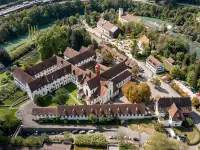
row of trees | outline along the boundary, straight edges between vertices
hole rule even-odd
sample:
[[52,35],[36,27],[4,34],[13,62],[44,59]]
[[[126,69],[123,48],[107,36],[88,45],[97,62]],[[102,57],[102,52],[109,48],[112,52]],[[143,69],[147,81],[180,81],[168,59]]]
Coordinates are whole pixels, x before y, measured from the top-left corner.
[[52,28],[39,33],[36,43],[37,48],[41,55],[41,59],[43,60],[51,57],[55,54],[58,55],[63,53],[66,47],[71,47],[76,50],[79,50],[81,46],[87,46],[91,43],[89,34],[84,30],[83,29],[79,30],[78,29],[72,30],[73,29],[66,27],[68,26],[55,26]]

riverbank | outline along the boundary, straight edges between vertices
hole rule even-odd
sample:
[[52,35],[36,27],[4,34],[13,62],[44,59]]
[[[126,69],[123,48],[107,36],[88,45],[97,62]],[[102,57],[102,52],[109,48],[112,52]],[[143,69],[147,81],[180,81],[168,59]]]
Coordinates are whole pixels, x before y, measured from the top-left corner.
[[[8,52],[12,50],[14,48],[15,48],[24,43],[30,41],[30,38],[28,33],[27,33],[23,35],[16,38],[17,39],[10,40],[10,41],[3,44],[0,44],[0,47],[2,47],[6,49],[7,52],[8,50]],[[45,30],[51,28],[55,23],[55,21],[53,21],[53,22],[46,25],[39,26],[39,31]]]

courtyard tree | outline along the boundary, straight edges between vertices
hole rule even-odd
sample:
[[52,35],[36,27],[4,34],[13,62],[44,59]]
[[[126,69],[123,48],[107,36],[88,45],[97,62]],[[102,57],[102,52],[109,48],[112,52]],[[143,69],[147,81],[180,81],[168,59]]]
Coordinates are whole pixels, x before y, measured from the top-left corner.
[[101,54],[102,54],[104,62],[108,64],[111,64],[112,63],[114,58],[113,59],[113,55],[108,51],[104,50],[102,50]]
[[59,105],[63,105],[66,104],[66,101],[68,97],[65,93],[65,95],[63,94],[61,95],[56,95],[52,100],[53,102],[59,104]]
[[154,80],[153,78],[152,84],[156,85],[155,86],[155,87],[160,88],[161,84],[161,80],[160,82],[159,78],[155,78]]
[[139,66],[137,65],[133,65],[132,69],[131,70],[132,75],[135,77],[139,74]]
[[94,124],[97,122],[97,119],[94,114],[89,114],[88,119],[90,121]]
[[39,106],[44,106],[45,104],[44,100],[45,102],[45,100],[43,96],[39,95],[35,95],[34,98],[34,103]]
[[199,105],[199,101],[198,97],[193,97],[192,100],[192,105],[196,107]]
[[122,91],[125,96],[126,96],[129,101],[133,103],[136,102],[136,103],[145,102],[145,103],[148,102],[149,98],[150,100],[151,93],[150,88],[146,83],[142,83],[138,85],[137,86],[135,82],[130,82],[130,81],[128,82],[122,86]]
[[55,91],[55,95],[66,95],[67,93],[65,88],[59,88],[59,89]]

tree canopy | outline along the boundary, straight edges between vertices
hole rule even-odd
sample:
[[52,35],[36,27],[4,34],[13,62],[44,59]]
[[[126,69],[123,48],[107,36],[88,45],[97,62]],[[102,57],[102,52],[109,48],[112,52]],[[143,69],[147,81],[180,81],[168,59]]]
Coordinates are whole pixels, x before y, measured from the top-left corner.
[[5,66],[6,66],[10,65],[11,61],[10,55],[9,54],[4,48],[0,48],[0,63],[1,63]]
[[145,83],[141,83],[138,85],[137,86],[135,82],[130,82],[130,81],[128,82],[122,86],[122,91],[123,93],[127,98],[130,102],[134,103],[134,102],[138,103],[142,102],[147,103],[150,98],[151,94],[150,87]]

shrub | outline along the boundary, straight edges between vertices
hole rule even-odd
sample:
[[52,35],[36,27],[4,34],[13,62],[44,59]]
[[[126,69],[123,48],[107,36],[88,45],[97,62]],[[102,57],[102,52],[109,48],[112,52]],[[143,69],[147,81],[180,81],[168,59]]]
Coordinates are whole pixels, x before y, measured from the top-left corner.
[[73,142],[73,138],[71,134],[71,133],[66,131],[65,133],[64,131],[64,140],[68,141]]
[[2,78],[1,83],[4,84],[8,82],[8,79],[6,78]]
[[50,142],[50,140],[48,136],[30,136],[24,140],[24,145],[27,146],[39,146],[43,145],[44,142]]
[[17,136],[17,137],[12,138],[10,142],[11,145],[23,145],[24,140],[21,136]]
[[77,135],[75,138],[75,145],[82,146],[99,146],[106,147],[108,143],[108,142],[104,136],[103,134],[87,134],[85,135]]
[[121,125],[125,125],[125,120],[121,120]]
[[165,131],[163,125],[160,123],[155,123],[154,126],[155,130],[159,132],[164,133]]

